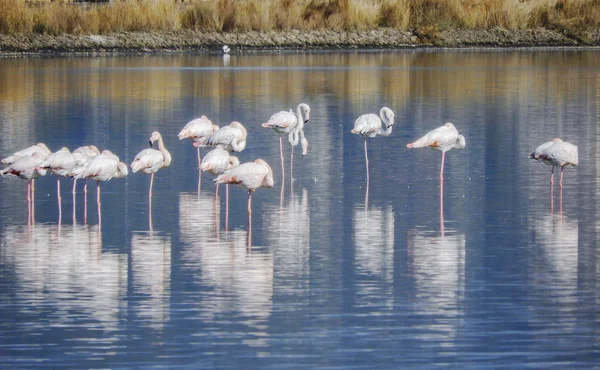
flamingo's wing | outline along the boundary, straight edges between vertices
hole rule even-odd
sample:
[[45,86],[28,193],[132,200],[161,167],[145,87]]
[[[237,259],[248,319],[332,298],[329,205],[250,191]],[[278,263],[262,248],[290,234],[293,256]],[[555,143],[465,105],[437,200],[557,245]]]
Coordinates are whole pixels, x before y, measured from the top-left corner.
[[208,142],[209,145],[229,145],[233,139],[242,135],[242,131],[236,128],[227,126],[221,128],[209,137]]
[[2,160],[3,165],[4,164],[11,164],[13,163],[20,158],[25,156],[29,156],[34,153],[40,151],[39,147],[35,145],[34,145],[27,148],[21,150],[14,153],[8,157]]
[[377,135],[380,131],[381,127],[381,122],[380,118],[376,115],[371,113],[372,114],[364,114],[357,118],[354,124],[354,129],[350,132],[357,134],[365,136],[373,136]]
[[563,142],[558,142],[560,143],[555,143],[546,149],[546,155],[552,162],[562,166],[562,165],[569,164],[576,166],[578,165],[578,150],[577,146],[569,143]]
[[297,123],[297,119],[296,115],[292,112],[280,111],[280,112],[273,114],[270,118],[268,122],[263,124],[263,127],[267,128],[280,129],[284,129],[293,128]]
[[207,153],[202,160],[200,167],[201,171],[206,171],[217,174],[222,173],[228,167],[229,161],[229,153],[223,149],[217,148]]
[[413,143],[415,148],[422,147],[430,147],[436,149],[444,148],[449,146],[453,147],[456,142],[458,136],[458,132],[456,130],[446,126],[441,126],[429,132],[419,139]]
[[149,169],[158,168],[163,164],[164,158],[161,152],[152,148],[148,148],[138,153],[131,164],[131,167],[134,172],[145,169]]
[[268,167],[251,162],[242,164],[241,165],[226,171],[215,180],[217,184],[237,184],[249,189],[255,189],[261,186],[264,178],[268,172]]
[[545,151],[554,143],[553,141],[549,141],[540,145],[531,153],[530,152],[530,156],[532,159],[541,160],[545,154]]
[[195,119],[187,123],[185,127],[181,131],[178,135],[179,139],[181,140],[185,138],[197,138],[210,135],[212,134],[212,122],[204,116],[203,117]]

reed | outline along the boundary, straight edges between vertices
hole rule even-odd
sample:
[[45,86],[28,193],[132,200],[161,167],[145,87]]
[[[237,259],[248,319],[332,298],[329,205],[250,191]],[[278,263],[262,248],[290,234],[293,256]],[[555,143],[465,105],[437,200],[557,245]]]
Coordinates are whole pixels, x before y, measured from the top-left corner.
[[108,3],[74,3],[66,1],[46,1],[0,0],[0,33],[8,34],[32,32],[54,34],[105,34],[114,32],[131,31],[163,32],[189,29],[206,32],[228,32],[302,30],[330,30],[341,31],[364,30],[388,27],[403,30],[415,30],[417,34],[431,36],[440,31],[450,29],[488,29],[500,27],[512,30],[543,27],[573,34],[600,27],[600,0],[213,0],[196,0],[190,3],[180,3],[173,0],[126,0]]

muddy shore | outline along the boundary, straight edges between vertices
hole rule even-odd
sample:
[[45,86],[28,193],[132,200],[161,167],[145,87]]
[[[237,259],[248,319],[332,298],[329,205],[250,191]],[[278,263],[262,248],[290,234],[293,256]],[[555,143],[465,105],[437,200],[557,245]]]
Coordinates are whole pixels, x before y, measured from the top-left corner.
[[323,31],[251,32],[241,34],[219,33],[205,33],[190,31],[184,31],[164,33],[136,33],[128,32],[106,35],[60,35],[26,34],[0,35],[0,53],[5,55],[27,53],[39,54],[54,53],[101,53],[105,52],[124,53],[183,52],[187,51],[204,52],[212,52],[219,51],[222,45],[227,44],[232,48],[232,53],[243,50],[302,49],[404,48],[427,47],[539,47],[566,46],[573,47],[600,46],[600,30],[582,32],[577,35],[567,35],[556,31],[544,29],[510,30],[497,28],[490,30],[458,30],[444,31],[426,34],[389,29],[349,32]]

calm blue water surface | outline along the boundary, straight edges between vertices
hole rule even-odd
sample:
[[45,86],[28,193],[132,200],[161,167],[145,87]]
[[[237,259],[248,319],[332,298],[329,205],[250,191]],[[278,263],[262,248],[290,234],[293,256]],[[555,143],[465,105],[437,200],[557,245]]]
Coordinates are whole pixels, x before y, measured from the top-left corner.
[[[0,60],[0,157],[42,141],[53,150],[90,144],[109,149],[128,163],[147,145],[152,130],[160,130],[173,157],[173,165],[156,173],[150,221],[147,196],[150,176],[138,173],[103,184],[102,225],[98,228],[95,185],[91,182],[87,226],[83,221],[83,192],[78,186],[75,224],[72,215],[71,180],[62,179],[62,223],[58,222],[55,176],[43,177],[36,182],[35,224],[28,226],[24,180],[0,177],[0,368],[268,368],[272,369],[497,368],[590,368],[600,366],[600,312],[599,191],[600,50],[429,51],[257,54],[234,54],[226,61],[219,55],[178,55],[48,58],[9,58]],[[204,114],[221,126],[237,119],[248,128],[247,149],[238,155],[243,162],[263,158],[274,168],[275,188],[258,190],[253,197],[252,247],[247,249],[246,191],[232,187],[227,226],[224,193],[216,203],[210,174],[203,177],[201,195],[197,194],[196,153],[188,141],[178,141],[177,133],[190,120]],[[295,108],[300,101],[311,105],[311,119],[304,129],[310,145],[307,157],[294,156],[293,183],[289,174],[290,147],[285,140],[286,180],[282,181],[277,134],[260,126],[275,112]],[[556,136],[579,145],[579,167],[566,167],[562,200],[556,186],[551,209],[549,166],[529,160],[526,154]],[[441,153],[427,149],[406,150],[405,144],[450,120],[466,138],[467,148],[446,153],[443,231],[440,224],[439,173]],[[367,195],[363,139],[349,133],[358,115],[378,111],[383,105],[393,109],[397,118],[392,136],[369,139],[370,181]]]

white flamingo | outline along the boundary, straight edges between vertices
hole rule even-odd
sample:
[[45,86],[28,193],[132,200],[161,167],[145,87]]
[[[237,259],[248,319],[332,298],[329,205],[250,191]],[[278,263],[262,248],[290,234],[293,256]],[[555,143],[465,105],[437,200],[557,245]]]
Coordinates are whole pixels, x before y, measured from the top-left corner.
[[[367,184],[369,181],[369,164],[367,150],[367,137],[374,137],[378,135],[384,136],[388,136],[392,133],[392,129],[394,122],[394,114],[392,110],[386,107],[382,107],[380,111],[380,115],[378,116],[372,113],[362,115],[355,120],[354,127],[351,131],[351,133],[364,136],[364,146],[366,167],[367,179]],[[386,125],[384,129],[382,125]]]
[[[293,149],[298,143],[298,136],[301,132],[301,136],[303,155],[306,155],[308,143],[304,137],[303,126],[310,118],[310,107],[305,103],[300,103],[297,107],[297,112],[294,114],[292,110],[288,111],[281,111],[272,115],[266,123],[262,123],[262,127],[272,129],[279,135],[280,143],[280,154],[282,173],[282,179],[285,178],[282,137],[284,134],[288,135],[288,140],[292,148],[292,153],[291,157],[293,161]],[[299,130],[294,133],[295,128],[300,124]]]
[[52,153],[47,146],[43,143],[39,143],[29,147],[22,150],[16,152],[6,158],[2,159],[1,164],[12,164],[18,159],[25,156],[29,156],[35,153],[40,153],[41,157],[45,159]]
[[460,134],[453,124],[449,122],[429,132],[419,139],[411,143],[407,144],[407,148],[411,149],[413,148],[428,147],[442,152],[442,156],[440,172],[440,222],[442,234],[444,234],[443,219],[443,178],[445,155],[446,152],[452,149],[465,149],[466,143],[464,136]]
[[51,154],[38,167],[50,170],[51,173],[57,175],[57,196],[59,211],[59,224],[62,219],[62,209],[61,202],[62,200],[60,188],[60,176],[66,177],[70,175],[76,164],[76,158],[65,146],[58,151]]
[[562,188],[563,175],[564,167],[569,165],[576,166],[578,165],[578,147],[575,145],[564,141],[559,138],[556,138],[551,141],[542,144],[535,149],[536,150],[528,155],[532,158],[552,166],[551,181],[552,186],[554,182],[554,167],[557,166],[561,168],[561,172],[559,184],[559,188]]
[[[216,125],[214,125],[205,115],[188,122],[178,135],[179,141],[188,138],[192,141],[192,145],[197,148],[198,169],[200,167],[201,161],[201,157],[200,148],[206,146],[209,137],[220,128]],[[202,171],[199,170],[198,187],[198,194],[200,193],[201,179],[201,175]]]
[[261,187],[268,188],[272,188],[274,184],[273,173],[271,167],[263,159],[258,159],[253,162],[245,163],[226,171],[215,179],[216,184],[236,184],[248,189],[248,247],[251,247],[251,228],[252,223],[251,200],[252,193],[257,189]]
[[[75,202],[76,200],[75,195],[77,179],[73,175],[74,172],[78,171],[78,169],[86,165],[90,159],[101,153],[95,145],[85,145],[87,146],[82,146],[74,150],[72,153],[74,155],[76,162],[74,169],[72,171],[71,175],[73,178],[73,186],[72,190],[73,202],[73,219],[75,224],[75,214],[76,206]],[[87,178],[85,178],[84,183],[84,210],[85,218],[87,218]]]
[[158,141],[158,150],[151,148],[143,150],[137,154],[130,166],[133,172],[141,171],[147,174],[151,174],[151,180],[149,190],[149,200],[151,200],[154,177],[155,174],[160,168],[164,168],[170,166],[172,159],[164,144],[161,134],[156,131],[152,133],[149,142],[151,147],[155,141]]
[[207,143],[209,145],[216,146],[221,145],[225,150],[239,152],[243,151],[245,149],[247,140],[247,132],[243,125],[240,122],[234,121],[228,125],[220,128],[209,137]]
[[[200,167],[201,171],[206,171],[215,175],[220,175],[229,169],[239,166],[240,162],[236,156],[233,156],[227,151],[218,146],[217,148],[207,153],[203,159]],[[226,201],[225,228],[228,229],[228,201],[229,185],[226,183]],[[216,187],[215,198],[218,198],[219,189],[219,185],[217,182]]]
[[85,165],[77,168],[73,172],[74,179],[91,179],[97,181],[97,201],[99,224],[101,224],[101,209],[100,182],[106,182],[113,178],[125,178],[128,174],[128,169],[126,164],[120,161],[119,157],[108,150],[104,150],[99,154],[90,159]]
[[34,217],[34,197],[35,191],[33,185],[33,180],[46,174],[46,170],[44,169],[38,168],[38,165],[45,160],[44,154],[35,151],[33,154],[19,157],[7,167],[0,171],[0,175],[12,175],[27,180],[27,195],[26,195],[28,207],[28,223],[33,223]]

